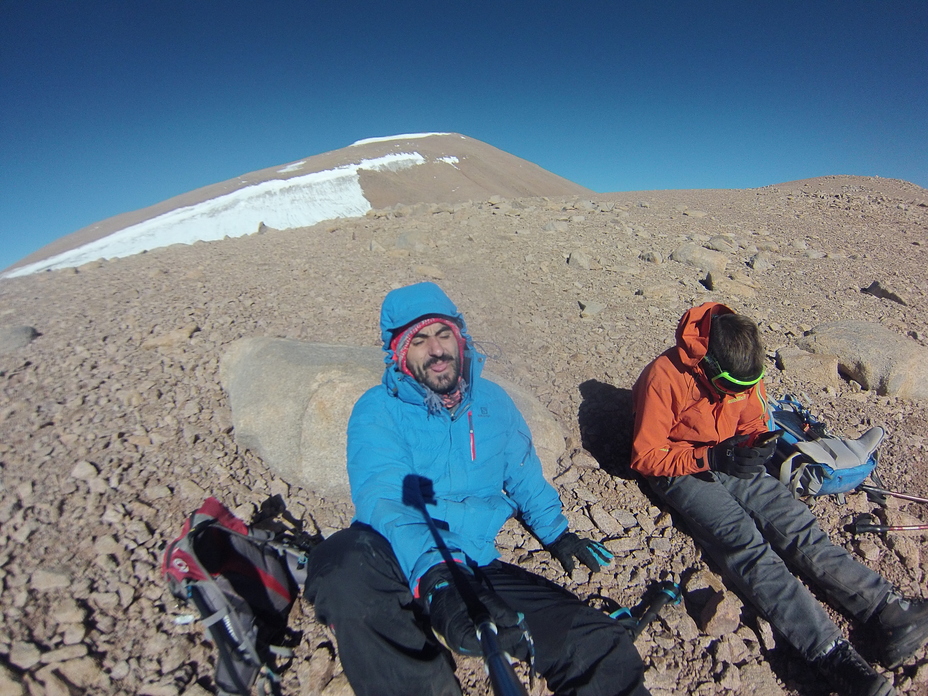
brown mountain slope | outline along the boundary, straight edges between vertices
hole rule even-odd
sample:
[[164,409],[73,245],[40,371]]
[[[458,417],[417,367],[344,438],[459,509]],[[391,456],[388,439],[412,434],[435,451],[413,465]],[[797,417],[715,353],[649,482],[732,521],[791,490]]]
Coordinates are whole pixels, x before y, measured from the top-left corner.
[[14,264],[10,269],[46,259],[68,250],[74,249],[128,227],[180,208],[191,206],[270,180],[286,180],[312,173],[327,171],[398,153],[419,153],[426,160],[423,164],[396,170],[384,169],[359,171],[363,194],[373,208],[385,208],[399,204],[430,203],[456,203],[468,200],[485,200],[494,195],[506,197],[528,197],[590,194],[589,190],[543,169],[534,164],[462,134],[432,134],[427,137],[399,137],[356,144],[342,149],[309,157],[301,161],[260,170],[183,194],[146,208],[115,216],[81,229],[54,241]]

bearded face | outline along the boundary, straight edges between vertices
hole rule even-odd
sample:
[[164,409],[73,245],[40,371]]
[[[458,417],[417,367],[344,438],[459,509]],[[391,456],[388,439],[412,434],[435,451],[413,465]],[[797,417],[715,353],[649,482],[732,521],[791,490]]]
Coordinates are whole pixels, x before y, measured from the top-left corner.
[[453,390],[457,385],[461,371],[459,346],[455,334],[447,324],[438,322],[427,326],[413,336],[406,354],[406,365],[417,380],[439,394],[445,394]]

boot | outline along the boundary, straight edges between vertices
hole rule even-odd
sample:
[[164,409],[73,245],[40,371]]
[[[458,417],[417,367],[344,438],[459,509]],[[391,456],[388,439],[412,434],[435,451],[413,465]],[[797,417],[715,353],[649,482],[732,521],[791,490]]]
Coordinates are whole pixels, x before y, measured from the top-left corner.
[[883,606],[868,622],[880,633],[882,638],[880,647],[881,661],[887,668],[894,669],[911,657],[928,639],[928,600],[908,600],[892,593]]
[[875,671],[856,651],[847,641],[840,640],[822,656],[816,659],[813,664],[828,681],[829,685],[841,696],[896,696],[896,690],[886,679]]

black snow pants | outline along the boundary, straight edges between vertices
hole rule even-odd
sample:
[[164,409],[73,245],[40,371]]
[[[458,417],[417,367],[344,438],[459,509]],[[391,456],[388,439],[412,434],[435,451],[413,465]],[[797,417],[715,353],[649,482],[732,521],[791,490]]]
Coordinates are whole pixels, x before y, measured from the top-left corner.
[[[311,553],[305,595],[314,605],[317,619],[334,630],[343,669],[356,696],[455,696],[461,694],[450,653],[435,640],[387,539],[366,525],[356,524],[331,536]],[[481,568],[495,592],[515,610],[523,613],[534,642],[536,671],[546,678],[549,689],[560,696],[649,696],[643,682],[643,664],[626,629],[602,612],[590,607],[560,586],[510,564],[496,561]]]

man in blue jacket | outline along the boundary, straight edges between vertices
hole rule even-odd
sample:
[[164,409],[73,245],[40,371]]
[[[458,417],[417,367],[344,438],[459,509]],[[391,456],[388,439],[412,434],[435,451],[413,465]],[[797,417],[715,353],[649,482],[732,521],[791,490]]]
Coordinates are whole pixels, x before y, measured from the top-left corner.
[[460,695],[451,656],[441,645],[462,655],[481,655],[474,617],[484,611],[495,625],[501,647],[514,658],[530,661],[556,695],[646,695],[642,664],[629,634],[621,625],[557,585],[498,559],[495,538],[508,518],[518,515],[569,574],[577,558],[595,572],[613,558],[602,545],[569,532],[557,492],[545,479],[525,421],[504,389],[480,376],[486,358],[474,349],[461,314],[441,289],[433,283],[421,283],[389,292],[382,305],[380,324],[387,364],[382,383],[364,394],[355,406],[348,424],[348,474],[356,513],[352,526],[331,536],[311,554],[306,596],[315,604],[316,617],[334,630],[344,671],[356,695]]

